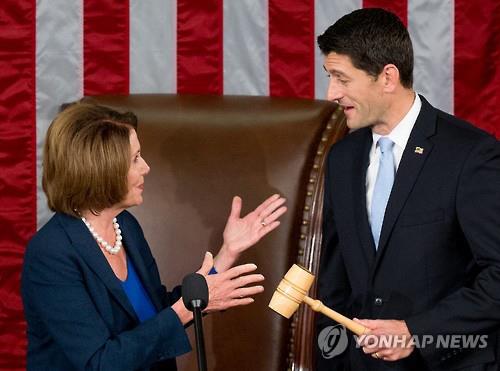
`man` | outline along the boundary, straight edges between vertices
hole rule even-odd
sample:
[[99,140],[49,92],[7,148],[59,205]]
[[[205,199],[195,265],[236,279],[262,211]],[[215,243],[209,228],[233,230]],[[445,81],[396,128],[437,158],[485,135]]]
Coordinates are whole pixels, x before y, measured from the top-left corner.
[[[316,358],[317,370],[416,370],[496,370],[496,332],[500,326],[500,147],[494,138],[469,124],[434,108],[424,98],[413,91],[413,54],[411,40],[405,27],[395,15],[382,9],[361,9],[344,16],[317,39],[324,56],[324,67],[329,76],[328,99],[342,105],[351,134],[335,145],[329,154],[325,178],[324,223],[323,230],[324,238],[318,283],[318,296],[328,306],[358,320],[366,327],[367,336],[356,341],[349,335],[349,349],[334,358],[319,352]],[[317,328],[319,333],[333,323],[318,315]]]

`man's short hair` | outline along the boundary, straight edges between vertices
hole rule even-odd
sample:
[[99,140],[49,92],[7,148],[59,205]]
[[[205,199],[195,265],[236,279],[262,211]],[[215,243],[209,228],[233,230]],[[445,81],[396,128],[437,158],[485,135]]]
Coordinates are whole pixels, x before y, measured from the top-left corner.
[[77,102],[66,106],[55,118],[48,129],[44,147],[42,185],[47,196],[49,208],[53,211],[64,213],[78,217],[80,211],[89,210],[96,213],[123,200],[128,192],[127,177],[131,161],[130,146],[130,132],[137,129],[137,117],[132,113],[119,113],[109,108],[93,104]]
[[409,34],[405,26],[395,14],[380,8],[363,8],[346,15],[332,25],[317,39],[320,49],[325,56],[332,52],[350,57],[353,66],[364,71],[377,79],[386,64],[394,64],[399,70],[401,84],[407,88],[411,88],[413,84],[413,49]]

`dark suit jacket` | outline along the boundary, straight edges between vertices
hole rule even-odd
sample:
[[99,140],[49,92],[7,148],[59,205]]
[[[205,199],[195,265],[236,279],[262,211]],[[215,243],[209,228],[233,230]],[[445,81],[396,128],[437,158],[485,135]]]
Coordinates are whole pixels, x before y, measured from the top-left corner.
[[[387,207],[378,250],[374,246],[366,211],[366,193],[365,182],[372,137],[370,127],[355,131],[333,147],[329,155],[325,183],[324,224],[324,240],[318,284],[318,296],[327,305],[352,317],[382,319],[404,319],[413,335],[433,335],[434,342],[422,349],[416,349],[408,360],[397,362],[384,362],[365,355],[351,343],[347,351],[329,361],[318,355],[318,370],[456,370],[481,370],[495,364],[496,332],[500,325],[500,144],[492,137],[469,124],[434,108],[422,96],[422,107],[402,157]],[[487,347],[471,350],[462,345],[455,348],[444,348],[442,341],[438,347],[436,336],[442,334],[487,334]],[[330,323],[326,318],[317,316],[318,331]],[[423,154],[416,153],[415,147],[423,147]]]
[[180,287],[168,294],[161,284],[158,270],[140,226],[132,215],[125,211],[118,216],[118,221],[123,232],[123,241],[129,258],[135,265],[138,274],[158,311],[156,316],[144,322],[140,323],[120,283],[91,235],[81,220],[64,214],[56,213],[46,225],[36,234],[27,247],[22,276],[22,294],[28,328],[28,347],[27,370],[67,370],[146,370],[151,369],[176,370],[175,357],[190,350],[190,346],[182,324],[175,313],[169,306],[180,297]]

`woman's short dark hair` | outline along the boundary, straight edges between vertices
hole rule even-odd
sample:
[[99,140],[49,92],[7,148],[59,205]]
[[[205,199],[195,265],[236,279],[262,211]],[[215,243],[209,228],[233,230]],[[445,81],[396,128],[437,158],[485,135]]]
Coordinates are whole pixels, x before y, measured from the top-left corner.
[[88,103],[77,102],[66,106],[55,118],[48,129],[44,147],[42,185],[48,199],[48,205],[51,210],[77,216],[82,209],[98,212],[123,200],[128,192],[127,177],[131,159],[130,150],[130,132],[137,129],[137,117],[132,113],[120,113],[106,107]]
[[395,14],[380,8],[365,8],[354,11],[342,17],[317,38],[320,49],[325,56],[332,52],[350,57],[353,66],[366,72],[377,79],[386,64],[394,64],[399,70],[401,84],[407,88],[411,88],[413,84],[413,49],[409,34],[405,26]]

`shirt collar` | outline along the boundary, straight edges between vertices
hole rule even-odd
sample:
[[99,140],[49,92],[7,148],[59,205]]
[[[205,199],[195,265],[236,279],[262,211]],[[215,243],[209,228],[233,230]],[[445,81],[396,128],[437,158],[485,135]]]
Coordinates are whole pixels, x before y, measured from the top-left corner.
[[[416,121],[422,105],[421,100],[418,94],[415,94],[415,98],[413,103],[410,109],[400,122],[396,125],[392,131],[386,136],[390,139],[399,147],[403,149],[405,148],[414,125]],[[373,138],[373,143],[376,144],[381,135],[372,132]]]

